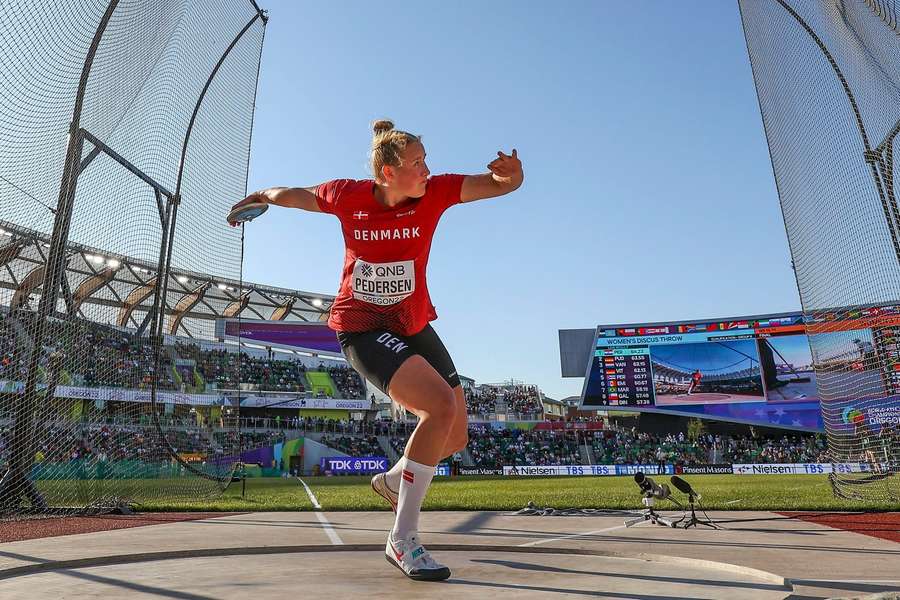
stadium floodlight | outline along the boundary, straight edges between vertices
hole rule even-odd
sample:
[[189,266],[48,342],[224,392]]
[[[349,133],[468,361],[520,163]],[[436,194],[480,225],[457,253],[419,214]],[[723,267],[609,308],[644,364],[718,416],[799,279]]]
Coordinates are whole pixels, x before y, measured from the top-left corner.
[[323,303],[323,301],[322,300],[318,298],[314,298],[311,302],[312,305],[317,308],[322,307]]
[[115,269],[119,268],[121,264],[119,260],[115,259],[108,259],[107,261],[107,265],[112,268]]
[[227,289],[228,289],[228,287],[227,285],[223,283],[219,283],[217,286],[218,289],[223,291]]
[[187,277],[182,275],[183,276],[177,276],[177,278],[176,278],[179,283],[183,284],[187,283],[188,279]]

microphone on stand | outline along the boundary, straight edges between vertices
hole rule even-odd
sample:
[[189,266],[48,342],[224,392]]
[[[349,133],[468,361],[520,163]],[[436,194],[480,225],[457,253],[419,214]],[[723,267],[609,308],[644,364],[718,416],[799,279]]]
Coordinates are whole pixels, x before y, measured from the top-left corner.
[[[685,529],[692,526],[703,525],[715,529],[722,529],[709,519],[699,519],[696,515],[694,505],[696,500],[701,498],[687,481],[677,476],[672,476],[670,480],[673,486],[680,491],[688,496],[691,514],[686,523],[681,526]],[[675,524],[676,526],[681,524],[684,518]]]
[[671,482],[676,489],[689,496],[692,496],[698,500],[701,499],[701,495],[695,492],[690,484],[685,480],[681,478],[676,475],[671,477]]

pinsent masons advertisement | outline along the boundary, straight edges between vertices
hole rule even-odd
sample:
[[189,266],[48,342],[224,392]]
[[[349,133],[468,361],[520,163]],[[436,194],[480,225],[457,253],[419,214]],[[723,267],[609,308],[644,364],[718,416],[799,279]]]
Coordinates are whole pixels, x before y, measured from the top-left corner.
[[733,464],[721,464],[684,465],[676,465],[675,470],[676,474],[694,475],[699,474],[733,474]]

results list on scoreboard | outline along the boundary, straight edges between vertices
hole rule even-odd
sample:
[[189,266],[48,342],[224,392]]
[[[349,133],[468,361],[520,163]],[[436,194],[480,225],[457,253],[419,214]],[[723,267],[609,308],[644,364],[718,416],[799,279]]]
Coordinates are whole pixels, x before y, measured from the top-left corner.
[[600,392],[603,402],[611,406],[648,406],[653,404],[653,391],[650,352],[648,347],[619,347],[599,350],[597,357],[600,363],[600,369],[603,375],[603,385]]

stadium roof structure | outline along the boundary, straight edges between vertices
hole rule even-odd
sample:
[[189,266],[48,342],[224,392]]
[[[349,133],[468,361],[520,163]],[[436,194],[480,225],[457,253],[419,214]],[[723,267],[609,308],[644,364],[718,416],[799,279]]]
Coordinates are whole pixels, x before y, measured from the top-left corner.
[[[226,279],[208,274],[173,268],[167,282],[165,334],[213,340],[216,319],[243,317],[268,320],[319,322],[327,320],[329,310],[334,300],[333,296]],[[158,265],[71,242],[67,247],[65,276],[57,312],[101,323],[132,329],[142,329],[146,324],[152,302]],[[0,219],[0,307],[10,310],[37,306],[49,245],[49,236]]]

